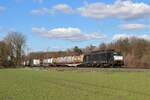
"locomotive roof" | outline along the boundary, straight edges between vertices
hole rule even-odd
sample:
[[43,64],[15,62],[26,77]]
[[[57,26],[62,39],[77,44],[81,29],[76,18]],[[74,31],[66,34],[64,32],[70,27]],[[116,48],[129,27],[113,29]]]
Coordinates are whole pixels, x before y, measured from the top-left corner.
[[91,52],[91,53],[104,52],[114,52],[116,50],[110,49],[106,50],[100,50]]
[[100,50],[91,52],[85,55],[93,54],[102,53],[103,53],[106,52],[104,53],[108,52],[106,53],[110,52],[114,52],[116,50],[111,49],[107,49],[109,50]]

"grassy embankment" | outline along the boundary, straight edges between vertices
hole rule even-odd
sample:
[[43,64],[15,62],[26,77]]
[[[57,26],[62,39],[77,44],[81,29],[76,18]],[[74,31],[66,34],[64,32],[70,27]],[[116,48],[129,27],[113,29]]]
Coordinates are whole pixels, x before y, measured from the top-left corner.
[[30,69],[32,70],[24,69],[1,69],[0,72],[0,100],[150,100],[150,70],[138,70],[128,69],[130,70],[124,69],[94,69],[96,70],[90,69],[74,69],[68,70],[62,69],[58,70],[54,69],[48,71],[44,70]]

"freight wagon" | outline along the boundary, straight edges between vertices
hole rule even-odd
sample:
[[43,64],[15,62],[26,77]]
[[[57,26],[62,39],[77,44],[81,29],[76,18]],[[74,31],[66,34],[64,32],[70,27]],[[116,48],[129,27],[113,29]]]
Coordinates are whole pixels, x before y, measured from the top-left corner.
[[80,55],[78,56],[69,56],[61,57],[53,58],[53,60],[52,64],[56,66],[76,66],[81,64],[82,62],[83,64],[83,59],[84,55]]
[[40,59],[33,59],[33,62],[31,66],[40,66],[41,64],[41,63]]
[[51,58],[46,58],[48,59],[43,59],[42,66],[46,66],[44,67],[48,66],[52,66],[53,60],[55,59]]

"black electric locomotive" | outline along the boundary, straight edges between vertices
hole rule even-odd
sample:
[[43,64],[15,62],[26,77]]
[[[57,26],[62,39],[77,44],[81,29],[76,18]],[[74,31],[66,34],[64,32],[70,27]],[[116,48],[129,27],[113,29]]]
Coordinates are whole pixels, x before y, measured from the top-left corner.
[[120,67],[124,64],[124,60],[122,55],[121,52],[118,52],[114,50],[101,50],[99,51],[92,52],[88,54],[85,54],[84,56],[83,63],[85,66],[94,67]]

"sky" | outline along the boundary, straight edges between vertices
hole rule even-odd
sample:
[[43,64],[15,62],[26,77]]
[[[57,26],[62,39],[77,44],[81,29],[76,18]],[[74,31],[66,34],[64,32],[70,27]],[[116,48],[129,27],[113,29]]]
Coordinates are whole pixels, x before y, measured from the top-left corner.
[[27,39],[27,43],[26,47],[31,51],[50,51],[65,50],[72,47],[77,46],[81,47],[81,48],[85,47],[89,45],[93,45],[97,46],[102,43],[109,43],[121,38],[131,37],[133,36],[138,38],[142,38],[150,41],[150,0],[0,0],[0,41],[10,32],[20,32],[25,35],[26,39]]

